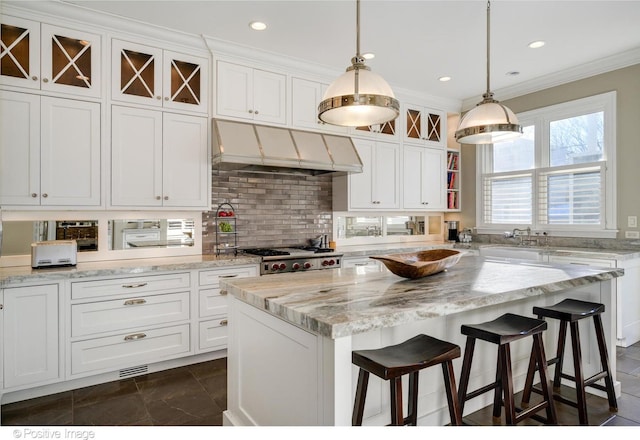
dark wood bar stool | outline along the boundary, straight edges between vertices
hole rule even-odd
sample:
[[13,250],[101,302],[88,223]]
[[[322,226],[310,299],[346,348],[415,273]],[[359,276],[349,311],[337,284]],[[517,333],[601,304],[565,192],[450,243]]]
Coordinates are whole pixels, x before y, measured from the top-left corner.
[[[601,316],[605,309],[603,304],[588,302],[572,299],[566,299],[550,307],[534,307],[532,312],[540,318],[551,318],[560,320],[560,326],[556,357],[547,361],[547,365],[556,364],[554,375],[553,388],[560,388],[562,378],[572,381],[576,384],[576,402],[554,392],[554,399],[578,409],[579,423],[583,425],[588,425],[585,388],[589,386],[607,393],[610,411],[617,412],[617,402],[609,364],[608,355]],[[592,317],[598,345],[602,371],[589,378],[584,379],[581,355],[581,349],[578,322],[582,319]],[[574,367],[574,376],[563,373],[563,364],[567,325],[570,325],[572,351]],[[525,403],[529,401],[531,392],[541,393],[539,389],[533,387],[533,378],[536,360],[531,358],[522,400]],[[604,379],[605,385],[594,383],[600,379]]]
[[[362,422],[368,383],[370,373],[390,382],[391,400],[391,425],[417,425],[417,408],[419,371],[434,365],[441,364],[443,372],[451,422],[452,425],[462,425],[460,408],[459,408],[452,362],[453,359],[460,357],[460,346],[422,334],[399,344],[378,349],[352,351],[352,363],[360,367],[352,419],[352,425],[359,426]],[[402,395],[402,377],[405,373],[409,376],[408,416],[403,418]]]
[[[463,413],[465,402],[494,389],[493,416],[497,418],[501,416],[501,406],[505,407],[505,420],[507,425],[515,425],[525,419],[532,418],[550,424],[557,424],[557,419],[551,391],[547,378],[547,367],[542,337],[542,333],[547,327],[547,323],[543,320],[507,313],[492,321],[473,325],[462,325],[461,331],[467,338],[460,381],[459,396],[460,407]],[[511,361],[510,343],[529,336],[533,336],[533,344],[531,356],[539,362],[538,367],[544,400],[538,404],[526,409],[516,408],[514,400],[514,392]],[[472,361],[476,339],[478,339],[498,345],[498,355],[495,381],[474,391],[467,393]],[[546,408],[546,419],[536,414]]]

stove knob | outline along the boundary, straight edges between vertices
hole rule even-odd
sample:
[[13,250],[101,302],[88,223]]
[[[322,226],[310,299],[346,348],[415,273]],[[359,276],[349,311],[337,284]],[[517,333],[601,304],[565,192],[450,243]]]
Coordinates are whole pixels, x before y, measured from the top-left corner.
[[279,269],[279,265],[276,263],[272,265],[271,269],[274,271],[280,270]]
[[332,258],[330,261],[329,259],[329,265],[332,266],[336,263],[335,262]]
[[295,263],[292,265],[292,269],[294,270],[298,270],[300,268],[300,264],[299,263]]
[[304,269],[308,269],[311,268],[311,263],[309,262],[305,262],[304,265]]
[[327,266],[329,265],[329,261],[325,260],[323,260],[322,265],[323,266]]
[[285,270],[287,266],[286,265],[285,263],[281,263],[279,266],[279,270]]

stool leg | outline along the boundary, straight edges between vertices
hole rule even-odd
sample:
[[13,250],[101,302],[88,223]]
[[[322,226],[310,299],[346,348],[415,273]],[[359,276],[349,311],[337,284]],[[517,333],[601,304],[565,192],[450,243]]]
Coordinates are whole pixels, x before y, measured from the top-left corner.
[[393,378],[389,380],[390,384],[391,400],[391,425],[398,426],[403,426],[404,422],[403,414],[402,401],[402,379],[400,375],[399,377]]
[[564,355],[565,343],[566,339],[567,321],[561,321],[559,333],[557,350],[556,354],[557,362],[555,367],[553,387],[556,388],[560,388],[561,384],[561,376],[563,368]]
[[584,381],[584,377],[582,368],[580,340],[579,335],[578,322],[576,321],[570,323],[571,338],[573,355],[575,383],[576,383],[576,393],[577,407],[579,415],[579,421],[581,425],[588,425],[588,419],[586,405],[586,399]]
[[607,374],[604,379],[606,387],[610,410],[616,412],[618,410],[614,387],[609,362],[608,353],[604,336],[604,331],[601,316],[598,314],[593,316],[594,323],[597,339],[602,367]]
[[355,398],[354,408],[352,418],[352,426],[359,426],[362,424],[363,414],[364,409],[369,377],[369,372],[363,369],[360,369],[358,379]]
[[502,373],[502,388],[504,395],[505,416],[507,425],[516,425],[516,415],[514,397],[514,391],[512,378],[512,374],[510,350],[510,344],[501,344],[499,348],[502,361],[501,369]]
[[536,353],[532,350],[531,354],[524,387],[521,402],[525,404],[529,403],[532,391],[535,372],[537,367],[536,358]]
[[418,390],[418,386],[419,372],[417,371],[409,374],[409,388],[408,409],[407,424],[411,426],[417,426],[417,412]]
[[464,409],[464,405],[466,401],[466,395],[469,383],[469,378],[475,343],[475,338],[467,337],[460,380],[460,387],[458,391],[458,397],[460,408],[460,414],[462,417]]
[[461,412],[457,393],[456,392],[455,378],[453,368],[453,364],[451,360],[441,363],[444,377],[446,396],[447,396],[451,425],[456,426],[461,426],[462,424]]
[[496,368],[496,375],[494,385],[494,394],[493,413],[493,417],[498,418],[501,416],[501,409],[503,402],[503,367],[504,365],[503,352],[499,346],[498,352]]
[[546,411],[547,417],[547,423],[550,424],[557,425],[557,418],[554,400],[553,393],[549,386],[546,356],[545,356],[543,340],[541,334],[533,334],[534,342],[532,353],[536,359],[533,364],[537,362],[543,396],[547,403]]

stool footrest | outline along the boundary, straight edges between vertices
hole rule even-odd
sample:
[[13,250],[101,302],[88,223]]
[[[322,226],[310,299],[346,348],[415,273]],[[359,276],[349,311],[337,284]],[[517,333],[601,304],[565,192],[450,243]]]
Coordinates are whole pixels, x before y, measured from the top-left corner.
[[529,407],[525,409],[517,408],[519,411],[516,416],[516,424],[522,420],[533,416],[533,414],[537,413],[543,409],[548,407],[548,401],[543,401],[533,406]]
[[608,376],[608,372],[603,371],[599,373],[598,373],[584,381],[585,386],[591,386],[597,388],[602,386],[598,384],[595,384],[595,382]]
[[494,382],[494,383],[490,384],[471,392],[466,393],[465,401],[469,400],[485,393],[498,387],[498,383]]

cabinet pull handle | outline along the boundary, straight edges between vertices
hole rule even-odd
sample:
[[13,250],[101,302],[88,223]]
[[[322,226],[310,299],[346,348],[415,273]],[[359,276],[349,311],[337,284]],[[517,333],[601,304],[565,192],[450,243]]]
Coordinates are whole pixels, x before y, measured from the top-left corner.
[[145,304],[147,300],[143,299],[132,299],[130,300],[126,300],[124,303],[125,306],[136,305]]
[[228,320],[225,319],[225,320],[220,321],[220,325],[223,326],[227,326],[228,324]]
[[132,284],[127,284],[121,286],[124,288],[138,288],[146,286],[147,284],[145,281],[144,283]]
[[222,296],[228,295],[228,291],[224,289],[223,289],[219,291],[219,294]]
[[233,278],[238,276],[238,274],[232,274],[228,275],[220,275],[219,278]]
[[367,262],[363,262],[361,263],[356,263],[353,265],[358,266],[366,266],[370,264]]
[[125,336],[124,339],[126,341],[131,341],[141,339],[146,337],[147,335],[143,333],[135,333],[137,334],[133,334]]

